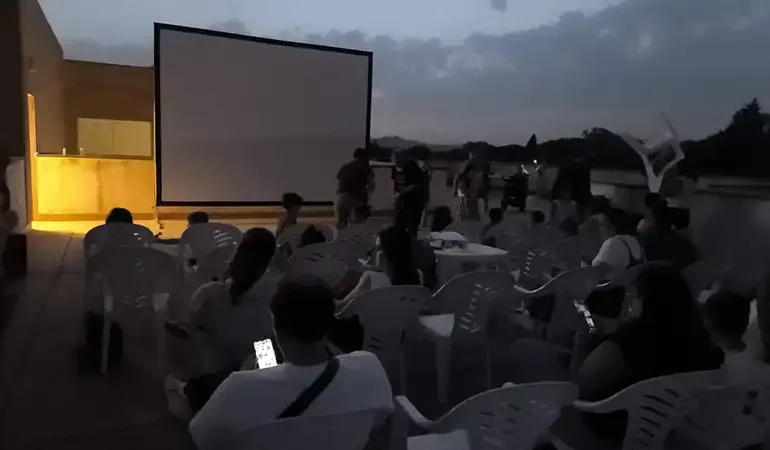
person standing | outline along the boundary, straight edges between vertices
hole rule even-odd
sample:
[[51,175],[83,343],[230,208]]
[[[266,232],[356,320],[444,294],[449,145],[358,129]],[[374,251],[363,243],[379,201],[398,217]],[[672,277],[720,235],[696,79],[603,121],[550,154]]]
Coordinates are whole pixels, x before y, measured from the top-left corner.
[[505,212],[508,206],[517,207],[521,213],[526,209],[526,201],[529,191],[529,182],[528,175],[525,173],[522,165],[518,165],[515,174],[509,178],[506,182],[500,208]]
[[412,149],[415,154],[415,159],[421,169],[424,173],[424,203],[425,203],[421,221],[422,227],[426,227],[428,223],[428,219],[430,204],[430,188],[432,177],[432,168],[429,163],[431,153],[430,149],[424,146],[419,146]]
[[392,176],[394,182],[395,200],[395,224],[407,230],[411,235],[415,236],[419,230],[423,212],[425,208],[426,181],[426,174],[414,159],[410,158],[405,151],[394,153],[394,166]]
[[455,180],[454,187],[455,196],[458,198],[456,220],[460,222],[465,220],[480,221],[479,200],[483,192],[485,175],[485,167],[482,155],[480,149],[472,150],[469,158]]
[[337,176],[338,184],[337,195],[334,207],[337,230],[343,229],[349,224],[353,210],[356,206],[366,203],[368,199],[368,195],[373,188],[373,181],[372,170],[369,164],[368,154],[365,149],[359,148],[354,151],[353,161],[344,164],[339,170]]

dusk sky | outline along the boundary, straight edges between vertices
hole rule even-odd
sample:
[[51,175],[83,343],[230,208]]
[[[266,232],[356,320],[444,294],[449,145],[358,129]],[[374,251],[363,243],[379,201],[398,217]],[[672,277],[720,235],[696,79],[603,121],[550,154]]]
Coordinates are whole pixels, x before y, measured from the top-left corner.
[[596,126],[652,138],[660,137],[664,129],[658,113],[665,112],[685,137],[700,138],[726,125],[733,111],[756,96],[770,106],[770,0],[398,0],[382,1],[360,0],[40,0],[68,58],[136,65],[152,64],[152,29],[155,21],[370,50],[375,54],[372,136],[394,135],[436,143],[460,143],[470,140],[523,144],[533,132],[542,139],[579,135],[582,130]]

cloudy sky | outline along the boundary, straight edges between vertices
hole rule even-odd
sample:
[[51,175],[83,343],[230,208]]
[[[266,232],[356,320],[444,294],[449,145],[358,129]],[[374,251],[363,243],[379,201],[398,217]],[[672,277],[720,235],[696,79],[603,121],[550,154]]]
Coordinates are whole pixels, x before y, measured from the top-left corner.
[[578,135],[583,129],[598,126],[656,139],[663,132],[658,113],[665,112],[686,137],[701,137],[725,126],[733,110],[755,97],[770,104],[770,0],[278,0],[40,0],[68,58],[138,65],[151,65],[153,21],[166,22],[339,46],[373,50],[375,63],[372,131],[374,136],[395,135],[437,143],[456,143],[472,140],[523,144],[533,132],[542,139]]

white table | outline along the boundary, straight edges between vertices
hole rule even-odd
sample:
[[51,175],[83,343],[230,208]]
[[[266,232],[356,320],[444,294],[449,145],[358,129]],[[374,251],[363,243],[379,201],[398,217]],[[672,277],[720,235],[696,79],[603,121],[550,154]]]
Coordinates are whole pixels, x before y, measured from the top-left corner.
[[461,274],[481,270],[508,270],[509,260],[508,252],[504,250],[475,243],[468,243],[466,249],[458,248],[454,248],[435,251],[437,262],[437,269],[438,280],[441,286],[451,279]]

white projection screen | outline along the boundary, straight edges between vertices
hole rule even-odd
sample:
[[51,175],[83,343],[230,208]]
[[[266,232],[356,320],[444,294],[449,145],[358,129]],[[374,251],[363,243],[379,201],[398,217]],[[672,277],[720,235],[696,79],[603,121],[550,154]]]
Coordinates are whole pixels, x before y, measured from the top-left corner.
[[310,205],[331,205],[337,189],[336,173],[341,165],[351,160],[353,151],[368,144],[370,132],[372,53],[361,51],[290,42],[156,23],[155,28],[156,164],[156,191],[158,206],[223,206],[278,205],[284,192],[297,192]]

